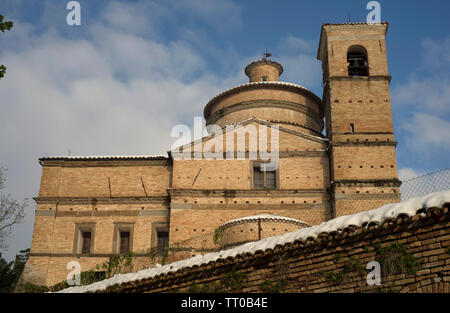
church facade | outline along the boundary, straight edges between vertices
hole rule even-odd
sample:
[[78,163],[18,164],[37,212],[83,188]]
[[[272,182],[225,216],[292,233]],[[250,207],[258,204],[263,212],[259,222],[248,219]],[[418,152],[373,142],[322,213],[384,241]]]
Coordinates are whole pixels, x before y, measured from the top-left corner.
[[[301,85],[279,81],[283,66],[265,57],[248,65],[245,70],[249,83],[231,88],[212,98],[206,105],[203,113],[206,123],[222,130],[220,135],[205,137],[182,147],[179,151],[189,151],[180,157],[175,150],[161,156],[53,157],[41,158],[42,174],[39,194],[36,198],[35,223],[30,256],[21,280],[40,285],[52,285],[66,279],[69,270],[66,265],[73,260],[79,262],[82,272],[105,262],[111,255],[132,252],[138,257],[145,255],[151,249],[168,247],[222,229],[224,240],[233,245],[230,233],[259,229],[258,237],[247,239],[254,240],[318,224],[337,217],[375,208],[386,203],[398,202],[400,198],[389,88],[390,78],[387,65],[386,42],[387,23],[372,24],[351,23],[347,24],[323,24],[317,56],[322,63],[323,77],[323,94],[322,99]],[[210,159],[195,156],[195,146],[206,147],[217,157]],[[277,160],[266,160],[261,155],[263,131],[267,133],[268,143],[263,149]],[[234,142],[236,129],[243,129],[245,133],[242,150]],[[264,220],[278,223],[276,227],[265,228]],[[252,134],[258,144],[252,143]]]

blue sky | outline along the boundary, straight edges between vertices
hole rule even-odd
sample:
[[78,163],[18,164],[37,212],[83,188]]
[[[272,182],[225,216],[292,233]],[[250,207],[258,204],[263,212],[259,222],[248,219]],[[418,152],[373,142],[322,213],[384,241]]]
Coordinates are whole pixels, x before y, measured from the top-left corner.
[[[158,154],[168,150],[175,139],[170,137],[170,128],[179,123],[192,124],[194,116],[200,116],[206,102],[217,93],[246,81],[243,69],[248,63],[261,57],[266,48],[273,53],[272,59],[282,63],[285,71],[280,80],[301,84],[322,97],[320,62],[315,58],[322,23],[357,21],[366,21],[366,1],[274,1],[258,0],[238,1],[178,0],[142,1],[81,0],[82,26],[67,26],[66,21],[66,0],[1,0],[0,13],[16,23],[12,31],[0,34],[0,63],[8,67],[7,77],[0,82],[0,166],[8,168],[7,192],[19,199],[37,196],[40,180],[39,156],[67,155],[69,148],[72,155],[109,155]],[[446,1],[380,1],[382,19],[390,23],[387,38],[389,69],[392,76],[391,89],[392,106],[400,177],[404,179],[449,166],[448,156],[450,144],[450,23],[448,18],[450,3]],[[15,228],[6,256],[11,259],[17,251],[30,246],[34,217],[34,205],[32,201],[24,224]]]

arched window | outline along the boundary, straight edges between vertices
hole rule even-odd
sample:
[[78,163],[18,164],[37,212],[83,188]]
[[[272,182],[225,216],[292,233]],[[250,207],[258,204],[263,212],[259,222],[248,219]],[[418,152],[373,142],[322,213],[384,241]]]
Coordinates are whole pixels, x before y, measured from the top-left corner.
[[348,70],[348,76],[369,76],[369,70],[367,52],[365,48],[356,44],[355,46],[351,46],[348,50],[347,54]]

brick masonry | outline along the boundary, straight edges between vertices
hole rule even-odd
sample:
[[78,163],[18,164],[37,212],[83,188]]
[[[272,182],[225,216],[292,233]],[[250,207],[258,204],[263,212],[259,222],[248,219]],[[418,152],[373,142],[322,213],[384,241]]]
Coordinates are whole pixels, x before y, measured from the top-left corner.
[[[278,82],[283,69],[279,63],[264,59],[251,64],[245,69],[251,83],[229,89],[210,100],[204,109],[205,121],[223,126],[240,122],[245,127],[279,125],[279,162],[275,189],[256,190],[253,186],[253,167],[255,160],[244,159],[226,160],[182,160],[171,157],[96,157],[86,158],[66,157],[41,159],[42,173],[39,196],[35,198],[37,204],[30,258],[22,280],[41,285],[51,285],[65,279],[68,273],[65,266],[68,260],[79,260],[83,270],[88,270],[117,252],[117,225],[125,224],[132,228],[132,253],[144,253],[157,245],[156,230],[169,231],[169,244],[173,244],[203,233],[211,233],[218,227],[231,219],[263,213],[269,213],[298,219],[310,225],[316,225],[335,217],[378,207],[386,203],[399,201],[399,186],[389,91],[389,80],[385,42],[387,24],[373,25],[323,25],[318,56],[323,63],[324,92],[323,100],[299,85]],[[358,44],[368,51],[369,77],[348,77],[346,55],[350,46]],[[81,225],[90,225],[95,231],[92,250],[89,255],[78,255],[76,247],[77,228]],[[209,146],[212,152],[238,149],[237,145],[230,148],[225,145],[232,132],[217,137],[204,139],[199,146]],[[244,153],[262,150],[253,146],[245,138]],[[268,82],[261,82],[263,76],[268,76]],[[321,134],[325,126],[327,137]]]
[[[267,282],[276,283],[283,282],[283,287],[272,292],[316,293],[333,292],[395,292],[450,293],[450,216],[448,204],[441,209],[430,209],[425,216],[418,214],[410,218],[400,216],[394,221],[389,221],[379,225],[373,225],[367,228],[351,228],[344,230],[342,234],[323,234],[315,239],[290,243],[266,251],[246,254],[219,260],[203,265],[191,268],[185,268],[175,272],[139,281],[135,281],[109,287],[105,292],[190,292],[195,281],[198,290],[214,290],[212,286],[219,285],[225,274],[235,271],[248,275],[240,282],[242,286],[229,292],[262,292]],[[381,285],[368,286],[366,278],[370,270],[365,269],[367,263],[379,259],[379,249],[385,249],[395,244],[402,245],[414,258],[419,264],[414,274],[405,270],[381,273]],[[340,279],[336,279],[340,271],[344,273]]]

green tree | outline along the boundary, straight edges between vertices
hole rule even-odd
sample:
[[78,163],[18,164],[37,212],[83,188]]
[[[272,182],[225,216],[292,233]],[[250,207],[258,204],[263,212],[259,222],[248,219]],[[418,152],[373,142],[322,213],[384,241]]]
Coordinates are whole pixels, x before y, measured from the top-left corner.
[[9,194],[5,194],[1,191],[4,187],[5,179],[6,181],[5,174],[6,170],[4,168],[0,168],[0,251],[7,249],[6,241],[6,237],[10,235],[13,227],[17,224],[21,223],[25,215],[25,209],[28,203],[28,199],[26,199],[21,203],[14,199]]
[[1,253],[0,254],[0,293],[6,293],[13,292],[17,284],[24,269],[30,253],[30,249],[25,249],[27,250],[22,250],[16,255],[15,260],[11,262],[7,262],[6,260],[2,258]]
[[4,293],[9,292],[14,280],[14,276],[12,270],[12,263],[14,262],[8,262],[4,259],[2,257],[0,253],[0,293]]
[[[6,30],[10,31],[13,26],[13,22],[11,21],[3,21],[4,17],[4,16],[0,14],[0,31],[3,32]],[[0,65],[0,79],[4,77],[6,73],[6,68],[4,65]]]

